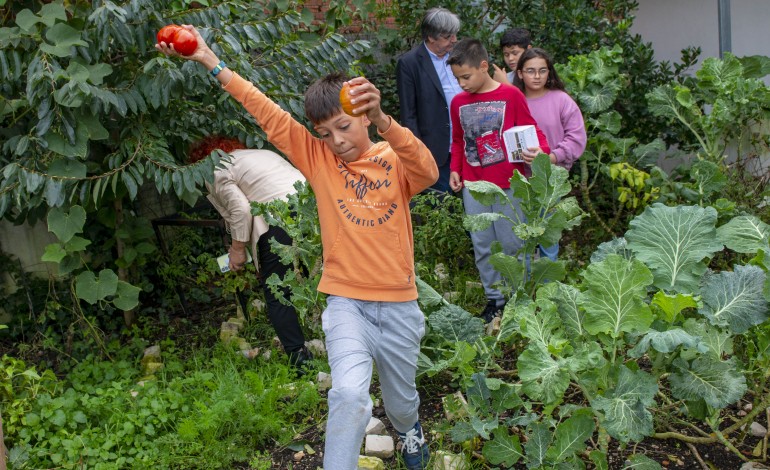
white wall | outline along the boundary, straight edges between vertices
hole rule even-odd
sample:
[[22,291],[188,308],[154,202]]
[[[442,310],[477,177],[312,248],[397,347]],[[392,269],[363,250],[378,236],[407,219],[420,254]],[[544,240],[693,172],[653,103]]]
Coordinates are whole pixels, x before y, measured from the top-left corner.
[[[699,46],[703,50],[700,59],[719,56],[719,0],[638,0],[639,5],[631,31],[642,36],[646,42],[651,42],[655,51],[655,58],[660,61],[665,60],[677,63],[681,57],[680,50],[689,46]],[[731,52],[737,56],[761,55],[770,56],[770,0],[730,0],[730,10]],[[765,80],[770,86],[770,78],[765,76]]]
[[655,58],[660,61],[678,62],[681,56],[680,51],[687,46],[700,46],[703,50],[701,57],[714,57],[719,55],[719,41],[718,4],[717,0],[639,0],[639,7],[631,31],[642,36],[644,42],[651,42],[655,51]]

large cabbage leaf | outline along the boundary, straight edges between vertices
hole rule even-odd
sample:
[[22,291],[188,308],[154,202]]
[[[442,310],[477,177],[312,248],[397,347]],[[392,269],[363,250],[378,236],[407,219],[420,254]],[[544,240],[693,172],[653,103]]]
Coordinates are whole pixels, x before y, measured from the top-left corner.
[[764,322],[767,318],[767,302],[762,294],[765,280],[765,272],[757,266],[740,266],[735,266],[734,272],[707,273],[702,291],[703,306],[699,311],[713,324],[719,326],[727,326],[732,333],[737,334],[743,333],[753,326]]
[[672,393],[676,399],[693,400],[702,399],[709,405],[715,408],[720,409],[738,401],[745,393],[747,388],[745,378],[737,369],[732,359],[728,361],[721,361],[711,356],[703,356],[695,359],[690,363],[681,358],[677,358],[673,364],[677,371],[672,373],[669,377]]
[[578,304],[586,311],[584,327],[591,334],[606,333],[617,339],[622,332],[645,331],[653,321],[653,316],[649,307],[644,301],[647,287],[653,282],[653,276],[644,264],[637,260],[627,260],[613,253],[600,263],[592,263],[584,272],[586,290],[578,295]]
[[440,336],[450,343],[454,343],[462,341],[472,344],[483,335],[484,329],[483,322],[479,317],[474,317],[468,312],[456,305],[449,304],[443,306],[428,317],[428,323],[429,323],[433,334]]
[[754,216],[739,216],[732,219],[727,223],[717,229],[717,234],[721,242],[731,250],[741,253],[751,254],[756,253],[761,249],[765,249],[768,245],[768,237],[770,237],[770,226]]
[[657,203],[647,207],[643,213],[630,222],[631,227],[625,235],[629,248],[634,252],[636,257],[647,265],[653,273],[655,286],[666,291],[689,293],[698,292],[700,278],[707,268],[706,260],[722,249],[723,245],[717,238],[715,226],[717,211],[711,207],[689,206],[668,207]]
[[646,408],[653,404],[658,388],[655,378],[643,371],[632,371],[625,366],[621,366],[617,384],[614,390],[609,391],[603,396],[597,397],[593,403],[593,407],[604,412],[603,424],[609,434],[622,442],[639,441],[654,432],[652,413]]

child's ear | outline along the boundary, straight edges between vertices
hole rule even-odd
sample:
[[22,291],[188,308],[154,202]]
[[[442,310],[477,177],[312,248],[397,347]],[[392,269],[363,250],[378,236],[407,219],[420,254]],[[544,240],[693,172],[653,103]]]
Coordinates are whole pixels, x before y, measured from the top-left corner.
[[481,71],[488,72],[490,68],[489,63],[487,60],[482,60],[479,67]]

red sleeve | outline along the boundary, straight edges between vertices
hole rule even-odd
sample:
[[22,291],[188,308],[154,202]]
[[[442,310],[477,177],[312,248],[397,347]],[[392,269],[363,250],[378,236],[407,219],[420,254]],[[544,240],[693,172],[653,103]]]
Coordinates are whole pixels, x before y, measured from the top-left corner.
[[450,116],[452,123],[452,140],[450,150],[451,157],[450,164],[450,171],[458,173],[462,178],[462,171],[464,155],[464,144],[463,131],[459,116],[459,110],[461,98],[459,99],[457,95],[452,101],[450,105]]

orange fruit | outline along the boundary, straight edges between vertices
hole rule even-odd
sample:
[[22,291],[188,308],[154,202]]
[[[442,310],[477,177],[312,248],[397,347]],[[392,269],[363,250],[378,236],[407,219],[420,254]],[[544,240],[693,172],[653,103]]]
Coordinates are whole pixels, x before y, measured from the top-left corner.
[[[340,103],[343,111],[347,114],[351,116],[355,116],[360,115],[353,112],[354,106],[351,102],[350,90],[351,88],[349,84],[345,83],[340,91]],[[359,105],[364,104],[360,102],[355,104],[356,107],[361,106]]]

